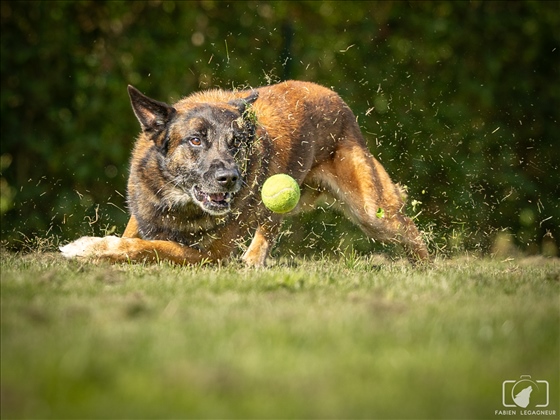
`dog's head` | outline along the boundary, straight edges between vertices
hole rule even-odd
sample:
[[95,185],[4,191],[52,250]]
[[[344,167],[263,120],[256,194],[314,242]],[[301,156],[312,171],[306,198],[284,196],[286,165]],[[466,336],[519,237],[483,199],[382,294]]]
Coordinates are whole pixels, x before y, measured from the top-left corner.
[[248,108],[259,97],[256,91],[246,97],[222,103],[203,103],[192,101],[182,101],[172,106],[149,98],[130,85],[128,90],[134,112],[140,123],[144,134],[154,143],[154,150],[157,155],[159,171],[166,184],[164,195],[170,203],[182,205],[193,203],[211,215],[223,215],[230,211],[232,200],[243,184],[243,173],[242,169],[249,143],[254,139],[256,127],[254,119],[248,116]]

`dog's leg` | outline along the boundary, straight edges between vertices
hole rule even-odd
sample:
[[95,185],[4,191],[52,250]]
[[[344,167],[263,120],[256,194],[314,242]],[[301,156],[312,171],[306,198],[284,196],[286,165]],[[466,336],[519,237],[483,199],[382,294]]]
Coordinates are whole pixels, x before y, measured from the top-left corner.
[[281,223],[279,220],[271,224],[263,224],[258,227],[252,240],[250,245],[242,257],[242,259],[247,266],[254,267],[265,267],[266,259],[271,249],[275,242],[279,232]]
[[362,146],[357,142],[347,139],[337,150],[332,159],[313,169],[309,176],[310,180],[323,186],[331,192],[335,197],[343,202],[345,211],[356,224],[371,238],[386,242],[394,242],[403,245],[411,262],[421,262],[429,259],[429,254],[420,233],[411,219],[407,217],[402,213],[404,205],[399,189],[393,183],[381,164]]
[[136,218],[133,216],[131,216],[128,223],[122,236],[124,238],[138,238],[140,237],[139,233],[138,224]]
[[64,256],[68,258],[83,258],[91,260],[106,260],[114,262],[150,262],[169,261],[179,264],[195,264],[205,261],[214,262],[228,257],[232,249],[227,246],[222,246],[216,250],[202,251],[174,242],[159,240],[145,240],[137,238],[120,238],[114,236],[100,237],[83,237],[60,248]]
[[243,262],[248,266],[253,267],[263,267],[271,247],[271,243],[266,237],[266,236],[260,226],[256,231],[250,245],[243,255],[242,258]]

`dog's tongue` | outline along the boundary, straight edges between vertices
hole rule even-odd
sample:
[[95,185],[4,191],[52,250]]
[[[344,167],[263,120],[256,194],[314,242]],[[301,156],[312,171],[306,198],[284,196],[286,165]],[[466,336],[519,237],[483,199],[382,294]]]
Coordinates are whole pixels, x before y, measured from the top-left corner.
[[224,201],[225,199],[225,193],[211,193],[213,194],[208,194],[209,198],[213,201],[217,202]]

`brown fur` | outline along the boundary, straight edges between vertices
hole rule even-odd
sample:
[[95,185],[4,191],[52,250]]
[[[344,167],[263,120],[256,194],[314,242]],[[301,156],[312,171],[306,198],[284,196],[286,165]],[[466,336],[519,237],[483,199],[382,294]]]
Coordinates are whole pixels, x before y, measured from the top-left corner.
[[[255,236],[242,258],[248,266],[262,266],[280,230],[282,215],[272,213],[263,206],[260,199],[260,188],[265,179],[276,173],[287,173],[297,180],[302,190],[302,197],[295,211],[309,210],[320,195],[332,196],[343,210],[370,238],[402,244],[413,262],[428,260],[428,252],[414,223],[402,213],[403,203],[401,193],[382,166],[368,151],[353,113],[336,93],[313,83],[290,81],[250,91],[232,91],[216,90],[196,93],[170,106],[147,98],[133,88],[129,88],[133,108],[143,128],[133,151],[128,188],[128,198],[131,217],[123,237],[83,238],[62,248],[67,257],[83,256],[118,261],[169,260],[183,265],[227,259],[249,234]],[[379,208],[384,209],[384,218],[375,216]]]

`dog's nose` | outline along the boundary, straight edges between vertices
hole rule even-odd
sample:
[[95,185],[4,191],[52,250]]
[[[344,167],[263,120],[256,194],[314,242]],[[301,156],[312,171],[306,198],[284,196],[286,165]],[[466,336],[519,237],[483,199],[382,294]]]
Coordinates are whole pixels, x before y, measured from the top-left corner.
[[225,188],[232,188],[236,184],[238,180],[240,175],[238,169],[220,169],[215,172],[215,179],[217,183],[221,186]]

